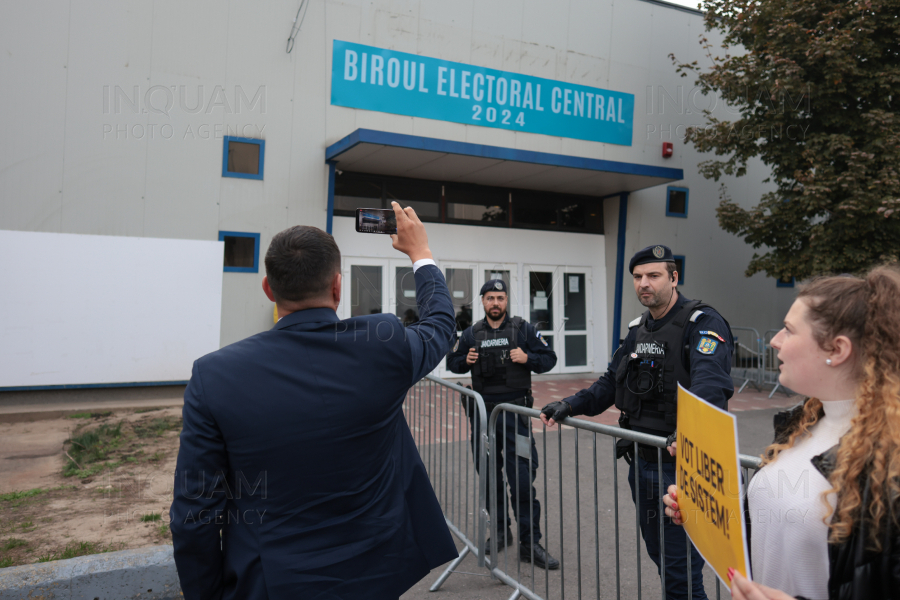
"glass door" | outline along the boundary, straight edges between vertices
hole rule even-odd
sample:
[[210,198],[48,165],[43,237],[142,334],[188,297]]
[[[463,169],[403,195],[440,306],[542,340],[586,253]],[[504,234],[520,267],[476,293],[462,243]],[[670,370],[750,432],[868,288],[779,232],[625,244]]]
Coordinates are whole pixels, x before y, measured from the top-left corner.
[[590,332],[592,328],[590,297],[590,286],[592,282],[589,268],[563,267],[561,271],[562,293],[559,298],[562,304],[559,314],[563,315],[558,337],[563,338],[559,341],[562,351],[559,360],[561,372],[580,372],[593,371],[592,348]]
[[528,266],[527,272],[528,276],[529,314],[527,318],[547,343],[548,347],[555,351],[558,358],[556,366],[548,373],[559,373],[563,360],[562,353],[563,349],[558,342],[556,333],[559,328],[560,314],[558,298],[561,294],[555,293],[557,286],[556,276],[558,271],[557,267]]
[[490,280],[499,279],[505,282],[509,291],[508,314],[512,316],[521,316],[526,319],[528,318],[524,311],[520,298],[518,283],[518,266],[514,263],[480,263],[479,268],[480,279],[475,284],[475,321],[485,318],[479,292],[483,284]]
[[393,259],[390,263],[390,272],[391,282],[389,286],[390,292],[390,312],[396,315],[405,327],[419,321],[419,316],[416,298],[416,287],[414,273],[411,263],[407,260]]
[[[451,297],[456,323],[456,334],[458,339],[462,332],[474,323],[474,313],[477,304],[480,309],[480,302],[475,302],[477,291],[475,284],[475,273],[477,273],[477,264],[473,263],[442,261],[440,265],[445,276]],[[461,375],[450,372],[446,367],[446,359],[439,365],[438,376],[443,377],[466,377],[469,375]],[[455,340],[450,349],[455,345]]]
[[341,303],[338,309],[338,313],[343,319],[371,314],[383,313],[387,305],[388,277],[388,261],[384,259],[373,259],[350,257],[345,257],[343,261],[342,276],[342,294]]

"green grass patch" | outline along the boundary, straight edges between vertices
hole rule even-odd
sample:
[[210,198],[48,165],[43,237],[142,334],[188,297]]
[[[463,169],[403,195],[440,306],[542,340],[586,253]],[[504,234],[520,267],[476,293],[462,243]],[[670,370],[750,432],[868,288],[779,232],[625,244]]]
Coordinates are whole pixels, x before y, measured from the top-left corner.
[[140,519],[141,522],[152,522],[161,521],[162,517],[161,513],[150,513],[142,516]]
[[149,408],[145,408],[134,410],[135,414],[139,414],[144,413],[157,411],[162,410],[162,407],[147,407]]
[[142,421],[133,425],[134,430],[137,436],[141,438],[154,437],[160,437],[170,431],[180,431],[182,427],[182,421],[181,417],[163,417]]
[[13,566],[13,559],[9,557],[5,558],[0,558],[0,568],[6,568],[12,566]]
[[73,542],[66,545],[63,549],[56,552],[49,552],[38,557],[36,562],[41,563],[67,559],[94,554],[111,552],[116,549],[112,546],[104,546],[98,543],[81,541],[83,542]]
[[70,445],[68,452],[70,457],[63,470],[63,476],[77,476],[81,478],[89,476],[102,470],[109,465],[103,463],[109,455],[110,451],[118,447],[122,440],[121,422],[114,425],[105,423],[94,429],[83,433],[68,440]]
[[107,411],[103,412],[82,412],[73,414],[68,416],[68,418],[73,419],[96,419],[108,417],[112,415],[112,411]]
[[162,524],[158,526],[157,531],[158,535],[165,537],[169,537],[169,528],[167,524]]
[[29,498],[43,494],[46,490],[40,488],[37,488],[25,491],[15,491],[4,494],[0,494],[0,501],[7,502]]
[[35,530],[37,526],[34,526],[33,521],[25,521],[19,525],[20,529],[24,532],[30,532]]
[[8,551],[20,547],[28,546],[28,542],[24,540],[16,538],[9,538],[3,543],[2,547],[4,551]]

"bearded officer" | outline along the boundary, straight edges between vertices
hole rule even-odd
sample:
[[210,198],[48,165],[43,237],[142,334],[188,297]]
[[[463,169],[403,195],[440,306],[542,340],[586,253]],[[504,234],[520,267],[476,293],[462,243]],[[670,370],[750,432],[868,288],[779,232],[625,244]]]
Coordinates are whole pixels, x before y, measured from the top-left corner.
[[[471,371],[473,389],[483,396],[488,417],[496,404],[505,403],[530,407],[534,404],[531,392],[531,372],[544,373],[555,367],[557,357],[536,329],[520,317],[510,317],[507,312],[508,290],[505,281],[495,279],[485,283],[480,292],[486,317],[464,331],[455,350],[448,355],[447,365],[450,371],[462,374]],[[496,422],[496,488],[488,490],[488,503],[494,500],[491,518],[498,551],[513,542],[502,472],[505,465],[513,508],[518,523],[520,560],[533,562],[538,568],[559,569],[559,561],[548,554],[540,544],[540,507],[533,484],[538,466],[538,458],[529,418],[504,411]],[[473,441],[479,434],[473,412],[468,410],[469,416],[473,423]],[[489,554],[491,546],[490,541],[487,546]]]
[[[573,415],[596,415],[614,405],[621,411],[620,426],[665,438],[675,433],[678,383],[700,397],[725,410],[734,390],[730,373],[733,339],[727,322],[712,307],[685,297],[676,290],[678,275],[671,249],[655,244],[635,254],[629,265],[637,298],[648,310],[629,324],[629,333],[615,354],[607,372],[591,386],[562,401],[549,404],[542,409],[541,419],[549,425]],[[634,500],[635,478],[639,478],[641,532],[650,556],[660,570],[659,468],[657,447],[639,445],[638,457],[630,457],[629,482]],[[684,529],[664,517],[666,598],[688,598],[687,573],[687,545]],[[703,560],[695,548],[691,546],[692,599],[706,600],[702,575]],[[663,450],[662,455],[663,491],[676,481],[675,458]]]

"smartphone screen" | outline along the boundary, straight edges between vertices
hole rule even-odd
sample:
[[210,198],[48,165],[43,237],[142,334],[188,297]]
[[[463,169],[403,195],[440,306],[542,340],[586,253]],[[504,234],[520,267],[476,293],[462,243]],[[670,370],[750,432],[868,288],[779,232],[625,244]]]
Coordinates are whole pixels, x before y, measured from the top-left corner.
[[396,216],[393,209],[360,208],[356,210],[356,231],[363,233],[388,234],[397,234]]

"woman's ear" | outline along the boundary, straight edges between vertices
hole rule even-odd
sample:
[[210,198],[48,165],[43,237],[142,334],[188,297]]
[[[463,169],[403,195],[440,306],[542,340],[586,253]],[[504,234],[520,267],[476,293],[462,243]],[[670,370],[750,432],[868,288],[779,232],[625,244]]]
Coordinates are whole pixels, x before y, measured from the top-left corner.
[[853,352],[853,345],[850,339],[844,335],[839,335],[831,343],[832,350],[830,355],[831,365],[836,367],[847,362],[850,358]]

